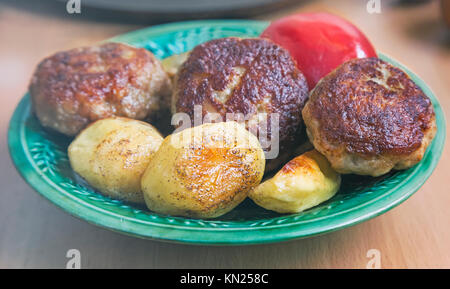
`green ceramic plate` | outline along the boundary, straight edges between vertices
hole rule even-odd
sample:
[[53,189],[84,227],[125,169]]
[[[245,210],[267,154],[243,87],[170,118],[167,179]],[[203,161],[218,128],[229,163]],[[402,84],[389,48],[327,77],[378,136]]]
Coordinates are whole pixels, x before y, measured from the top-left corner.
[[[151,239],[200,244],[250,244],[275,242],[310,236],[332,231],[356,224],[379,215],[404,201],[420,188],[433,171],[441,155],[445,138],[445,122],[442,110],[436,98],[426,84],[418,77],[403,67],[431,99],[436,113],[438,132],[422,161],[413,168],[403,171],[394,172],[379,178],[344,176],[341,190],[334,198],[316,207],[299,214],[281,215],[263,210],[248,200],[227,215],[215,220],[190,219],[157,214],[102,196],[78,180],[71,170],[66,152],[70,139],[44,131],[31,111],[30,97],[27,93],[19,104],[12,117],[9,130],[9,147],[12,158],[18,170],[29,184],[44,197],[71,214],[99,226],[130,235]],[[122,35],[111,39],[151,50],[157,57],[162,58],[189,50],[198,44],[212,39],[230,36],[252,37],[258,36],[268,23],[255,21],[227,21],[217,20],[176,23],[152,27]],[[381,54],[380,57],[396,65],[401,65]]]

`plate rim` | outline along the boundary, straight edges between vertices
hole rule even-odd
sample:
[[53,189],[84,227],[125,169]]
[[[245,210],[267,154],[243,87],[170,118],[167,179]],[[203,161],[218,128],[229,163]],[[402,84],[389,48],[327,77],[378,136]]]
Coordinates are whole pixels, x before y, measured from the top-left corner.
[[[337,218],[308,230],[298,230],[298,224],[291,224],[287,226],[263,227],[253,231],[253,234],[241,234],[240,238],[236,237],[244,228],[188,228],[184,227],[173,229],[173,227],[165,228],[157,227],[149,230],[148,225],[118,218],[87,207],[82,204],[75,202],[44,181],[29,161],[23,142],[23,121],[26,117],[31,104],[28,92],[23,97],[15,109],[10,121],[8,131],[8,143],[9,153],[15,167],[25,181],[42,196],[71,215],[95,225],[128,235],[148,239],[155,239],[163,241],[190,244],[213,245],[238,245],[280,242],[295,239],[309,237],[334,231],[354,225],[375,217],[397,206],[414,194],[425,182],[435,169],[442,154],[446,136],[446,124],[444,114],[436,96],[424,81],[404,65],[385,54],[379,53],[379,57],[405,70],[416,83],[432,101],[435,111],[438,130],[432,144],[428,148],[427,153],[432,153],[431,161],[427,169],[418,176],[417,171],[422,167],[423,161],[416,165],[408,176],[408,179],[415,176],[414,182],[407,182],[403,181],[391,190],[388,196],[384,196],[378,202],[374,201],[358,210],[347,212],[342,218]],[[140,29],[108,39],[107,41],[118,41],[123,42],[130,41],[141,34],[145,34],[149,37],[176,31],[180,28],[199,27],[203,25],[234,26],[242,27],[243,24],[261,28],[269,23],[265,21],[245,20],[217,20],[213,19],[170,23]],[[437,146],[437,152],[428,152],[429,148]],[[272,235],[267,230],[274,231]]]

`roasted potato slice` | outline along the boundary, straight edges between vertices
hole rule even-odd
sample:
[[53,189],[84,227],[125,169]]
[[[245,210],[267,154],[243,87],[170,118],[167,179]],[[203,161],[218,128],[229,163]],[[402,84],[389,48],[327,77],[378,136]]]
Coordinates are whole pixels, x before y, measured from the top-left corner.
[[107,196],[135,203],[144,203],[144,198],[140,188],[140,180],[152,156],[164,140],[157,130],[148,123],[119,117],[115,117],[96,121],[81,132],[70,145],[68,149],[69,160],[73,169],[92,186]]
[[259,185],[249,193],[249,197],[257,204],[263,208],[281,213],[298,213],[315,206],[329,199],[335,195],[339,188],[341,180],[340,175],[333,170],[326,158],[315,150],[312,150],[301,155],[288,162],[275,176],[265,181]]
[[241,125],[235,122],[223,122],[221,123],[208,123],[173,134],[164,139],[162,144],[151,160],[143,176],[141,185],[147,206],[150,210],[164,214],[201,218],[214,218],[229,212],[246,198],[249,191],[259,184],[263,176],[265,164],[264,154],[257,138]]

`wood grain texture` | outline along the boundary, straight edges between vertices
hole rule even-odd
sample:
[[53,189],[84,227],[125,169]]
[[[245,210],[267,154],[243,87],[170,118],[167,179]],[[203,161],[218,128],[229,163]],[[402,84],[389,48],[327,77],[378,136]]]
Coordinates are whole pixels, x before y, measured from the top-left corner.
[[[119,24],[108,20],[96,21],[77,15],[68,15],[64,10],[38,6],[28,7],[25,1],[1,0],[0,5],[0,83],[1,92],[0,119],[1,140],[0,145],[1,192],[0,213],[0,268],[64,268],[67,262],[66,253],[70,248],[80,249],[82,268],[338,268],[365,268],[368,261],[367,251],[373,248],[381,251],[381,264],[383,268],[450,268],[450,187],[448,177],[450,169],[450,157],[448,141],[439,165],[427,183],[412,197],[400,206],[381,216],[364,223],[336,232],[313,238],[277,244],[240,247],[211,247],[179,245],[136,239],[98,228],[65,213],[34,192],[21,178],[14,168],[8,155],[6,134],[9,120],[15,107],[27,89],[28,82],[35,66],[43,57],[56,51],[93,43],[141,27],[135,24]],[[382,1],[382,14],[367,14],[366,1],[354,0],[333,1],[323,0],[309,2],[257,18],[269,20],[300,11],[330,11],[346,17],[362,29],[378,49],[407,65],[428,83],[439,99],[446,115],[450,115],[450,34],[445,30],[441,19],[439,2],[435,1],[417,6],[399,6],[396,1]]]

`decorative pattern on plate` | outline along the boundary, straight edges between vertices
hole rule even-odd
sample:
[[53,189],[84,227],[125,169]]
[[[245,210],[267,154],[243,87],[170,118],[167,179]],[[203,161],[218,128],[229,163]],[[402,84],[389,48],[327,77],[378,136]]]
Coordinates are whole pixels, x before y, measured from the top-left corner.
[[[9,144],[12,158],[18,170],[30,184],[37,191],[68,212],[95,224],[124,233],[149,238],[154,238],[181,242],[211,244],[241,244],[271,242],[303,237],[335,230],[357,223],[380,214],[398,204],[414,193],[430,175],[440,156],[445,138],[445,123],[440,106],[432,93],[420,79],[411,74],[413,78],[433,101],[438,125],[438,133],[433,143],[420,164],[408,170],[392,173],[379,178],[344,176],[340,192],[332,199],[303,213],[288,215],[279,215],[260,208],[248,200],[227,215],[215,220],[202,220],[160,215],[150,212],[146,208],[133,206],[101,195],[89,186],[71,170],[67,155],[67,147],[71,139],[42,129],[31,111],[30,99],[28,94],[22,99],[11,120],[9,132]],[[195,21],[158,26],[133,32],[108,40],[123,42],[151,50],[159,59],[190,50],[198,44],[216,38],[232,36],[245,37],[257,37],[266,26],[267,22],[249,21]],[[379,56],[392,63],[400,65],[384,56]]]
[[121,36],[110,39],[110,41],[115,41],[124,42],[131,45],[148,49],[158,58],[162,59],[175,54],[179,54],[193,49],[197,45],[213,39],[227,37],[257,37],[262,32],[259,26],[247,26],[223,27],[219,29],[217,26],[209,25],[199,27],[195,27],[188,29],[173,32],[150,39],[144,35],[138,35],[134,36],[132,33],[129,37],[123,37]]

